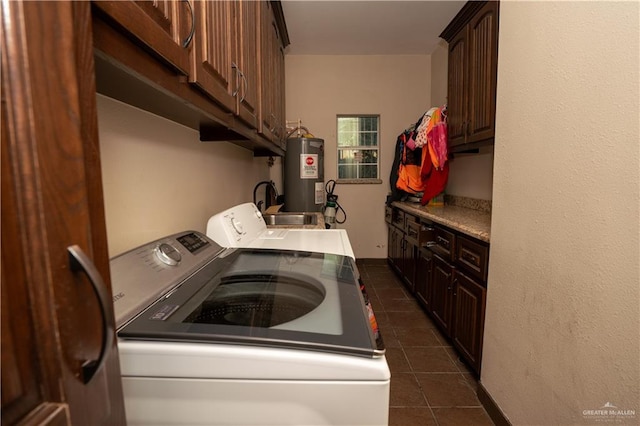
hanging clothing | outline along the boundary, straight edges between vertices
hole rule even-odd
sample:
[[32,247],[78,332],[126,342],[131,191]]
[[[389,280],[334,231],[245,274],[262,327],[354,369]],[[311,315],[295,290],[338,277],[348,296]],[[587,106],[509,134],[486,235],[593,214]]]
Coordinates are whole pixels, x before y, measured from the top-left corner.
[[448,152],[447,143],[447,125],[441,112],[443,110],[439,108],[432,116],[427,131],[427,136],[429,151],[431,157],[434,165],[437,169],[441,169],[447,161]]
[[431,108],[421,117],[420,122],[416,129],[416,135],[415,139],[417,147],[424,147],[427,143],[427,127],[431,119],[432,113],[438,108],[434,107]]
[[430,200],[438,195],[443,192],[446,186],[448,180],[449,170],[449,163],[447,162],[441,170],[435,169],[437,168],[432,168],[431,172],[428,177],[425,183],[425,187],[423,195],[421,199],[421,204],[426,205]]

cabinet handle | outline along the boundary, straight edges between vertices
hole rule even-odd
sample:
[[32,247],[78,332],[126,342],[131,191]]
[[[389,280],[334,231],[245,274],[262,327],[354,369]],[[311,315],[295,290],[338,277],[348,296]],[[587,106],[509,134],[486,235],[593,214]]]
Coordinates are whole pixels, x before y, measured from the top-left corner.
[[187,5],[190,11],[191,17],[191,29],[189,34],[185,40],[182,45],[183,48],[187,48],[190,44],[192,41],[195,31],[195,15],[193,7],[191,4],[190,0],[183,0]]
[[466,261],[477,266],[480,266],[480,258],[469,252],[463,249],[462,253],[461,254],[461,258]]
[[240,76],[243,74],[242,73],[235,62],[231,62],[232,70],[234,70],[236,74],[236,85],[235,89],[232,93],[232,97],[236,97],[237,96],[239,92],[240,86],[237,82],[238,80],[238,76]]
[[243,72],[240,71],[240,75],[242,79],[243,85],[243,91],[241,97],[239,101],[241,104],[245,99],[245,95],[248,90],[248,83],[246,77]]
[[110,308],[110,297],[102,279],[98,271],[93,263],[78,245],[74,245],[67,248],[70,268],[72,272],[83,272],[89,280],[99,303],[103,323],[102,332],[102,345],[98,359],[94,360],[85,360],[82,364],[82,379],[84,384],[88,384],[106,361],[107,354],[112,345],[115,331],[113,325],[115,321],[113,317],[113,313]]
[[438,242],[439,243],[445,247],[445,248],[449,248],[449,241],[446,239],[442,237],[438,236],[437,238]]

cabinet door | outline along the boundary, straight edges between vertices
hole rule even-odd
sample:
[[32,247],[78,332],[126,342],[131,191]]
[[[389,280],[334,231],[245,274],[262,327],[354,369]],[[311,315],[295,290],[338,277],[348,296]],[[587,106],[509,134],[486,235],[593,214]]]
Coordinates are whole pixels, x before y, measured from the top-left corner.
[[133,36],[182,73],[187,74],[189,70],[189,56],[188,49],[191,39],[190,35],[194,24],[192,10],[192,4],[181,0],[131,1],[116,0],[118,1],[93,1],[97,9],[108,15]]
[[[109,268],[99,155],[90,7],[87,2],[3,2],[2,7],[2,213],[2,424],[13,424],[21,419],[30,424],[70,424],[79,425],[126,424],[109,283]],[[87,255],[82,258],[86,273],[76,271],[76,263],[72,262],[68,248],[76,245]],[[91,359],[101,366],[91,378],[84,367]],[[103,282],[99,294],[99,301],[91,285]]]
[[465,26],[455,37],[449,44],[448,65],[448,90],[447,107],[448,139],[450,147],[465,143],[466,127],[467,99],[467,70],[468,66],[467,43],[467,29]]
[[274,65],[276,76],[275,81],[276,83],[275,98],[274,106],[276,119],[275,128],[275,141],[281,148],[286,149],[286,120],[285,97],[285,59],[284,50],[281,39],[279,37],[274,48],[275,52],[275,65]]
[[235,95],[239,87],[238,73],[234,63],[235,41],[235,29],[234,20],[235,6],[233,2],[227,1],[193,1],[196,27],[191,55],[191,66],[189,81],[193,83],[226,109],[232,112],[236,111],[236,100]]
[[433,315],[433,319],[438,323],[448,337],[450,331],[451,307],[452,290],[452,280],[453,270],[452,266],[436,255],[433,256],[432,279],[432,288],[431,311]]
[[432,255],[430,251],[425,249],[420,249],[418,255],[417,260],[415,290],[416,298],[427,311],[431,311],[431,293],[432,287],[431,283],[432,263]]
[[393,262],[393,258],[394,254],[393,250],[394,248],[394,239],[393,226],[389,225],[390,226],[387,226],[388,231],[387,246],[387,258],[389,262]]
[[261,44],[261,101],[260,121],[258,130],[264,137],[284,148],[284,137],[286,131],[284,113],[284,53],[282,43],[280,38],[270,2],[259,2],[261,7],[261,26],[260,30]]
[[407,288],[411,294],[415,294],[415,275],[416,271],[417,249],[417,245],[410,240],[405,238],[403,248],[403,272],[404,282]]
[[258,83],[259,73],[258,68],[259,64],[258,59],[258,36],[259,2],[248,0],[241,0],[236,3],[236,26],[238,33],[238,39],[236,56],[237,60],[237,68],[240,81],[236,97],[237,101],[237,115],[251,127],[256,128],[258,124]]
[[468,123],[467,138],[468,143],[494,138],[495,132],[495,118],[496,96],[498,34],[498,2],[490,1],[473,17],[468,26],[469,77],[468,91],[469,95],[467,119]]
[[485,288],[463,274],[456,270],[454,293],[454,309],[451,331],[451,336],[456,347],[474,369],[478,373],[480,369],[483,332],[484,324],[486,291]]
[[393,255],[392,260],[394,268],[400,273],[402,273],[403,255],[403,241],[402,234],[396,227],[391,227],[390,229],[392,233],[392,251]]

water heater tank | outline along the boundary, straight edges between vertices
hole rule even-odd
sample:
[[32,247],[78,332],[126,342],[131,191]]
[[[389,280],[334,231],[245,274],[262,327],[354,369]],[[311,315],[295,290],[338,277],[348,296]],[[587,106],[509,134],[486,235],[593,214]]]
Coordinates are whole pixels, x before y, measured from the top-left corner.
[[324,139],[308,138],[287,138],[286,152],[284,160],[284,191],[285,199],[284,210],[291,212],[305,212],[321,211],[324,204]]

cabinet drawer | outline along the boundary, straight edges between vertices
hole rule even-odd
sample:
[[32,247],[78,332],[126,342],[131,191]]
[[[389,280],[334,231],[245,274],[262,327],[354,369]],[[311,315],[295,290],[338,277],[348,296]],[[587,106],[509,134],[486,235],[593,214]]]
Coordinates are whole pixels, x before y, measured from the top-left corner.
[[407,239],[411,241],[418,246],[420,237],[420,222],[415,222],[410,220],[411,216],[407,216],[405,231],[406,235],[405,233]]
[[404,211],[397,209],[393,209],[392,217],[392,221],[393,225],[394,225],[401,230],[404,231],[405,221],[405,215]]
[[436,251],[448,261],[453,262],[454,260],[455,235],[451,232],[444,229],[438,226],[435,226],[435,245],[431,248]]
[[389,224],[393,223],[392,222],[392,214],[393,210],[391,207],[385,206],[385,222]]
[[488,263],[489,247],[473,241],[459,235],[456,246],[456,255],[458,264],[470,274],[479,279],[486,282],[487,277]]
[[418,222],[414,222],[407,220],[406,227],[406,238],[412,240],[418,247],[422,247],[431,246],[435,240],[434,229],[433,225],[428,225],[424,223]]

